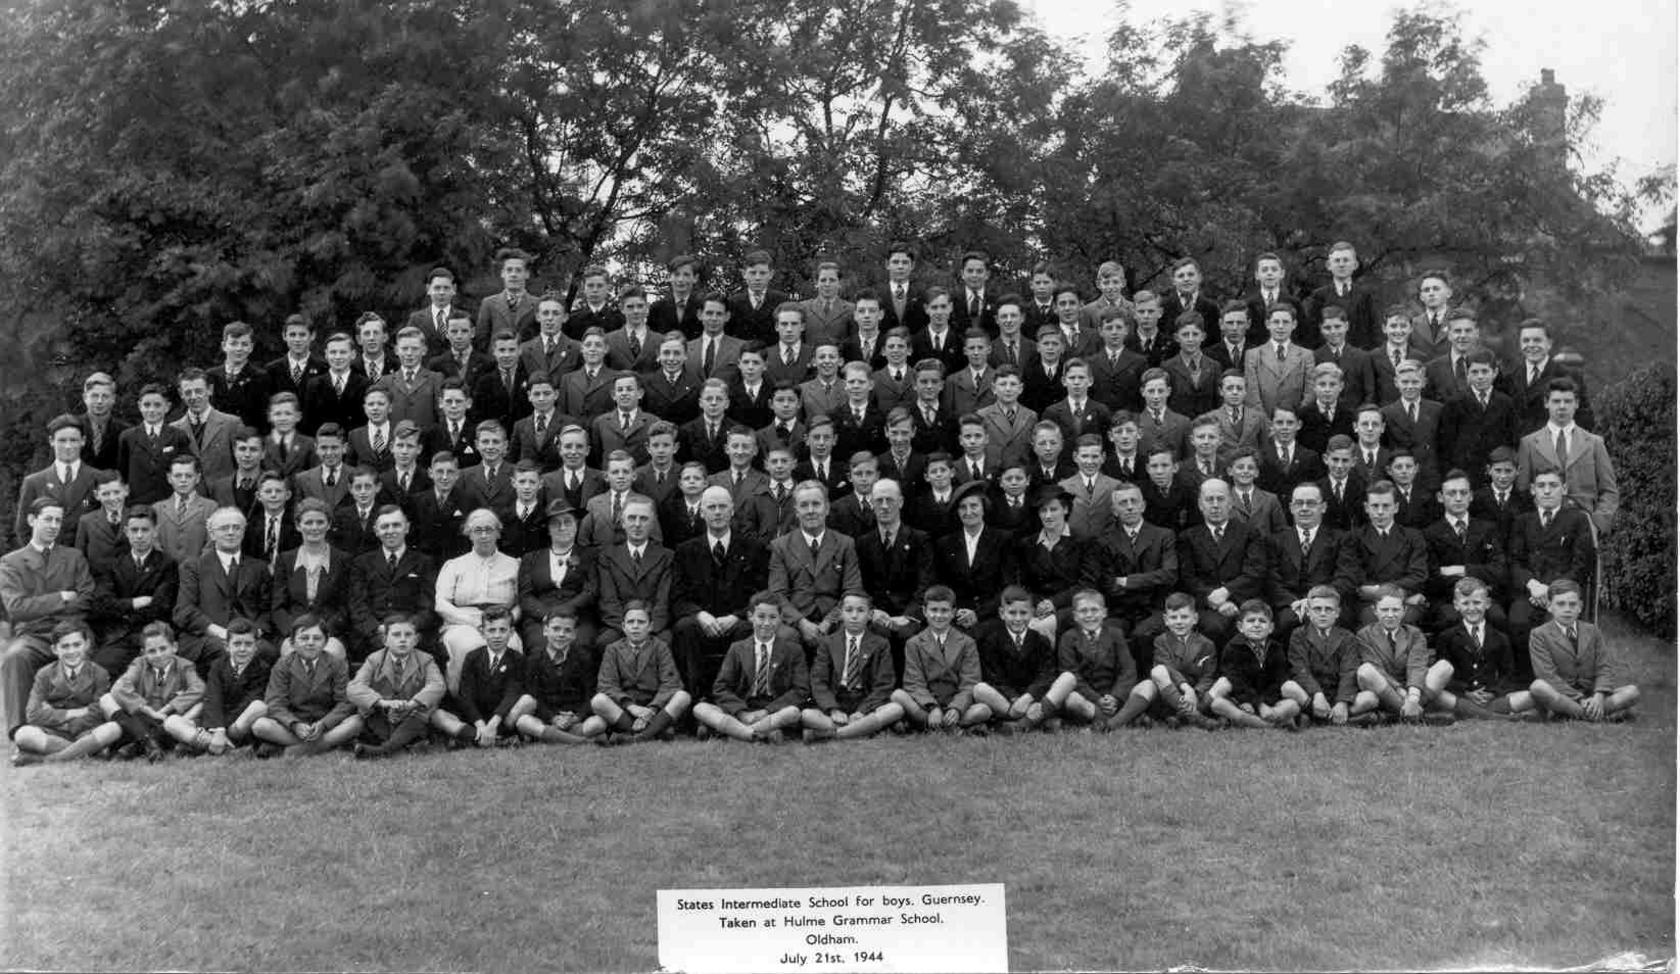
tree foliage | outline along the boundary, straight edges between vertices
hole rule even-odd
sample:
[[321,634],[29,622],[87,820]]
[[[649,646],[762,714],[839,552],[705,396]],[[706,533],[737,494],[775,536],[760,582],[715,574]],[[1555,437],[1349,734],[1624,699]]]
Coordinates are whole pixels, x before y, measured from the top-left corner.
[[1676,594],[1675,383],[1672,365],[1653,362],[1603,391],[1594,405],[1617,475],[1620,503],[1614,526],[1604,545],[1604,602],[1632,616],[1654,631],[1672,635],[1675,626]]

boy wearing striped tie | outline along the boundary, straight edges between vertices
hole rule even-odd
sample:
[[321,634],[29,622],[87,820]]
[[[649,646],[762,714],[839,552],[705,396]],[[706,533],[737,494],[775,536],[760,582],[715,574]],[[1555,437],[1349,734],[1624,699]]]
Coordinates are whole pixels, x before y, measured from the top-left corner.
[[749,606],[754,635],[731,644],[712,687],[712,700],[695,705],[695,718],[705,727],[723,737],[750,742],[780,743],[784,731],[801,723],[801,709],[811,693],[804,653],[798,639],[782,631],[780,606],[772,592],[754,593]]
[[812,706],[803,712],[804,738],[808,743],[835,738],[847,739],[868,737],[898,722],[905,715],[902,706],[890,700],[896,681],[890,645],[884,637],[868,630],[873,601],[864,593],[846,594],[841,603],[841,631],[828,635],[817,645],[811,671]]

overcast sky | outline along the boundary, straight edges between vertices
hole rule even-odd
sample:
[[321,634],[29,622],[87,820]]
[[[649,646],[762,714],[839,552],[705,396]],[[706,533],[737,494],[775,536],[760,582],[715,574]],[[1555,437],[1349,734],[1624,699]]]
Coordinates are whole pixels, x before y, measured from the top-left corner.
[[[1680,0],[1530,0],[1485,0],[1459,6],[1466,35],[1484,40],[1483,71],[1495,104],[1506,105],[1539,80],[1542,68],[1552,68],[1571,94],[1592,93],[1605,100],[1603,115],[1586,148],[1589,161],[1600,167],[1614,162],[1625,184],[1677,159],[1677,6]],[[1360,44],[1380,56],[1395,11],[1417,5],[1318,0],[1250,0],[1234,4],[1213,0],[1130,0],[1128,19],[1137,24],[1206,9],[1217,17],[1233,5],[1256,40],[1284,39],[1292,44],[1284,62],[1287,86],[1321,98],[1338,72],[1337,53],[1348,44]],[[1104,38],[1119,20],[1119,5],[1111,0],[1021,0],[1053,35],[1081,42],[1096,71],[1100,69]]]

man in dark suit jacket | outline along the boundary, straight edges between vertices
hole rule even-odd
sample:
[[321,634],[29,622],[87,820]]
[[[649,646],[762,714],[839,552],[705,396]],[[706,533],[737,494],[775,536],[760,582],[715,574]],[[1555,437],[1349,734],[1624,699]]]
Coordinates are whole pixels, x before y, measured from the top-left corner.
[[104,474],[81,460],[85,439],[81,425],[73,418],[64,414],[49,423],[48,437],[55,459],[50,465],[23,478],[15,512],[14,531],[20,545],[28,542],[32,531],[25,521],[31,505],[36,498],[47,497],[59,502],[64,522],[73,525],[85,514],[100,509],[96,488]]
[[1384,480],[1371,485],[1366,492],[1366,522],[1347,531],[1342,541],[1337,573],[1354,584],[1359,606],[1358,624],[1362,626],[1376,622],[1375,606],[1383,585],[1397,585],[1405,594],[1405,622],[1409,625],[1422,625],[1425,605],[1424,586],[1428,576],[1428,545],[1420,531],[1396,523],[1397,493],[1392,482]]
[[902,642],[921,627],[920,596],[933,582],[933,543],[929,535],[903,523],[904,489],[897,480],[883,479],[874,484],[871,500],[876,519],[872,529],[854,537],[863,587],[872,600],[872,621],[896,639],[898,656],[902,656]]
[[707,526],[703,533],[679,543],[673,554],[673,579],[671,590],[674,653],[686,687],[697,700],[709,696],[723,658],[731,643],[751,634],[750,596],[766,588],[770,557],[768,543],[734,530],[735,505],[726,488],[712,485],[701,496],[701,510]]
[[1516,441],[1517,414],[1515,405],[1509,396],[1492,388],[1495,368],[1492,352],[1479,350],[1470,354],[1468,371],[1472,390],[1444,404],[1439,431],[1438,458],[1441,465],[1465,470],[1478,483],[1494,449],[1500,446],[1512,446]]
[[1114,520],[1108,533],[1086,546],[1081,572],[1081,582],[1105,594],[1110,618],[1123,625],[1130,634],[1133,660],[1146,673],[1151,665],[1153,637],[1164,629],[1160,615],[1165,598],[1178,586],[1179,566],[1175,531],[1146,521],[1143,493],[1135,483],[1114,489],[1111,498]]
[[426,647],[433,647],[438,626],[435,610],[437,563],[433,558],[410,544],[408,539],[410,520],[398,506],[380,507],[374,526],[381,543],[379,547],[353,559],[349,581],[350,634],[346,641],[351,655],[357,659],[363,657],[383,645],[378,634],[382,621],[390,613],[403,613],[412,617]]
[[[1545,620],[1548,611],[1545,587],[1560,578],[1574,579],[1586,590],[1593,578],[1597,555],[1590,518],[1585,511],[1564,505],[1560,480],[1549,472],[1535,480],[1534,506],[1519,515],[1511,530],[1508,549],[1509,583],[1505,594],[1510,598],[1507,631],[1513,645],[1528,645],[1530,633]],[[1518,660],[1519,674],[1530,675],[1522,660]]]
[[112,411],[115,401],[115,384],[108,373],[94,372],[83,383],[84,412],[75,415],[75,419],[80,423],[86,437],[81,456],[83,462],[98,470],[118,471],[118,439],[130,424],[117,418]]
[[907,243],[896,241],[889,245],[885,265],[887,280],[878,290],[881,296],[883,313],[881,328],[883,333],[901,325],[912,333],[925,328],[928,321],[922,289],[911,280],[915,269],[916,257]]
[[99,648],[88,657],[110,672],[122,673],[139,654],[141,649],[140,631],[150,622],[171,620],[178,597],[179,581],[178,567],[174,560],[154,547],[155,515],[147,508],[136,506],[129,513],[125,521],[134,525],[134,541],[108,563],[93,573],[95,587],[90,618],[99,635]]
[[1506,626],[1502,592],[1509,578],[1509,567],[1505,551],[1505,541],[1496,522],[1470,517],[1469,508],[1473,494],[1468,478],[1461,474],[1449,477],[1441,484],[1440,495],[1445,512],[1422,529],[1429,555],[1429,575],[1423,590],[1433,609],[1430,621],[1435,632],[1457,625],[1461,618],[1453,604],[1453,590],[1458,581],[1467,577],[1478,578],[1488,586],[1490,602],[1487,613],[1488,621],[1502,631]]
[[1270,570],[1268,574],[1268,596],[1275,613],[1274,629],[1282,642],[1287,642],[1289,632],[1306,623],[1305,604],[1308,592],[1316,586],[1329,585],[1336,587],[1342,599],[1344,627],[1353,619],[1353,580],[1338,578],[1341,532],[1323,524],[1323,494],[1315,483],[1303,483],[1293,488],[1288,500],[1295,525],[1274,533],[1270,539]]
[[598,640],[601,645],[609,646],[620,638],[625,605],[632,600],[641,600],[649,605],[650,633],[661,637],[671,626],[670,595],[674,569],[674,553],[649,537],[656,513],[651,502],[644,498],[632,497],[624,506],[623,523],[626,540],[602,548],[597,554],[599,584],[598,611],[602,630]]
[[271,660],[277,657],[276,635],[271,616],[271,579],[268,564],[240,552],[245,526],[244,516],[224,507],[213,512],[208,520],[212,549],[181,565],[178,595],[172,618],[180,634],[180,655],[204,670],[225,653],[226,622],[239,615],[251,620],[258,630],[259,652]]

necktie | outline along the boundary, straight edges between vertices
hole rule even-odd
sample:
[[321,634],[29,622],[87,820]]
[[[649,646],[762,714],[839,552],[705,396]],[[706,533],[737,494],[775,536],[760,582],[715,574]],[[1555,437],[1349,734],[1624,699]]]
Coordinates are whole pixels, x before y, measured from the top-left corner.
[[754,696],[765,696],[769,694],[770,674],[770,648],[759,642],[756,646],[757,657],[753,691]]
[[539,414],[534,417],[534,430],[536,438],[539,443],[543,440],[548,422],[547,417]]
[[1369,468],[1375,468],[1376,464],[1376,459],[1374,451],[1367,450],[1365,454],[1365,465]]
[[712,555],[714,563],[718,568],[722,568],[725,561],[725,550],[722,541],[715,541],[712,547]]
[[630,338],[630,350],[632,360],[640,359],[642,351],[642,341],[640,337],[633,335]]
[[778,505],[781,503],[785,495],[785,489],[779,482],[773,486],[772,493]]
[[372,442],[372,448],[375,455],[384,452],[386,438],[383,429],[377,429],[373,431]]
[[1467,380],[1467,366],[1466,359],[1462,356],[1457,356],[1455,363],[1455,376],[1458,383],[1462,386]]
[[568,473],[565,478],[567,492],[574,493],[578,491],[580,483],[580,477],[575,473]]
[[630,414],[628,413],[620,412],[619,416],[620,420],[620,425],[621,431],[627,430],[630,423]]
[[502,370],[501,375],[505,390],[511,395],[514,387],[514,374],[512,370]]
[[622,514],[622,495],[616,491],[613,495],[611,513],[611,523],[616,526],[620,523]]
[[1338,502],[1343,501],[1343,495],[1345,480],[1332,481],[1332,490]]
[[902,369],[896,369],[892,372],[894,383],[902,383],[904,378],[904,374]]
[[1402,362],[1402,351],[1398,348],[1391,347],[1391,357],[1395,368],[1398,369]]
[[812,537],[809,542],[810,551],[813,563],[816,561],[820,548],[819,539]]
[[1464,519],[1460,518],[1454,520],[1454,528],[1458,541],[1461,546],[1465,544],[1467,540],[1467,526]]
[[894,289],[894,300],[896,305],[902,307],[906,299],[906,286],[902,283],[898,283]]
[[446,327],[445,314],[443,309],[437,308],[434,314],[435,330],[438,335],[444,334]]
[[406,369],[404,381],[405,385],[412,386],[415,381],[417,373],[415,369]]
[[843,686],[847,688],[855,687],[862,661],[858,637],[849,635],[847,652],[843,672]]
[[1239,506],[1245,515],[1252,515],[1251,498],[1251,493],[1242,491],[1239,495]]
[[332,381],[335,395],[342,396],[345,388],[345,376],[338,374],[334,374]]
[[1577,638],[1577,632],[1575,628],[1572,627],[1566,630],[1567,636],[1572,647],[1573,648],[1578,650],[1579,646]]
[[1418,420],[1418,407],[1416,402],[1410,402],[1406,404],[1406,410],[1410,421],[1415,425]]
[[1303,529],[1301,537],[1301,548],[1304,553],[1310,551],[1313,538],[1313,531],[1309,528]]
[[395,552],[389,552],[387,559],[389,571],[394,575],[397,571],[398,557]]
[[1532,386],[1538,383],[1541,370],[1539,366],[1530,365],[1528,371],[1528,385]]
[[1553,512],[1550,510],[1542,510],[1540,514],[1540,521],[1543,530],[1548,529],[1553,519]]
[[1009,409],[1005,411],[1006,420],[1011,424],[1014,424],[1016,417],[1016,409]]
[[1223,534],[1225,529],[1222,525],[1218,526],[1210,526],[1213,538],[1216,544],[1222,543]]
[[1567,433],[1565,429],[1560,429],[1556,432],[1555,449],[1557,459],[1560,466],[1566,462],[1568,454]]
[[631,553],[633,565],[639,570],[642,564],[643,556],[643,552],[633,549]]
[[323,480],[324,487],[331,488],[336,485],[336,479],[337,475],[335,469],[329,468],[324,471]]
[[1484,412],[1488,408],[1489,398],[1487,394],[1483,392],[1478,392],[1476,397],[1479,404],[1479,408]]
[[1481,626],[1474,626],[1472,629],[1472,635],[1478,651],[1483,648],[1483,640]]
[[969,303],[969,317],[971,322],[977,321],[980,316],[980,300],[978,295],[971,292]]
[[291,373],[294,385],[300,385],[302,380],[304,371],[304,365],[295,361],[292,364]]
[[703,373],[710,378],[714,369],[715,359],[716,344],[714,340],[708,337],[704,340],[703,365]]
[[1286,446],[1280,453],[1281,466],[1287,470],[1292,465],[1292,449]]
[[1396,635],[1394,631],[1387,631],[1387,638],[1390,648],[1391,654],[1397,653],[1398,651]]
[[792,346],[784,344],[782,347],[782,359],[784,366],[792,367],[795,357]]
[[277,551],[279,538],[279,518],[271,515],[268,520],[264,549],[269,553],[269,560],[273,561],[273,554]]
[[1229,413],[1231,424],[1235,427],[1240,427],[1241,420],[1240,417],[1240,410],[1236,408],[1229,409]]
[[202,436],[205,423],[193,419],[190,423],[190,428],[193,439],[196,444],[202,447]]
[[1276,345],[1276,356],[1281,363],[1286,358],[1286,346],[1280,343]]
[[176,495],[176,516],[178,520],[185,519],[187,503],[184,496]]
[[1346,297],[1348,292],[1348,284],[1339,281],[1336,288],[1338,297]]

